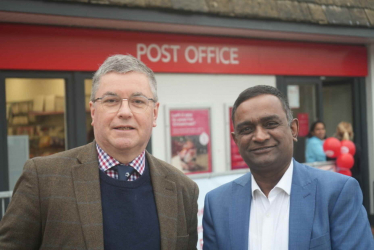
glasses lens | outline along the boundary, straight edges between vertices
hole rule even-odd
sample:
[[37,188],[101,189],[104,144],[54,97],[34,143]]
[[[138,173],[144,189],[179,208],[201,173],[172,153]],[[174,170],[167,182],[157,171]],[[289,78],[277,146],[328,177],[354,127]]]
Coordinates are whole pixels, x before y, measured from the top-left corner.
[[106,111],[109,112],[117,112],[121,104],[122,100],[120,97],[116,96],[104,96],[102,99],[102,104]]
[[142,96],[133,96],[129,98],[129,106],[133,113],[134,112],[138,112],[136,113],[142,112],[146,111],[145,110],[148,106],[149,101],[146,97]]

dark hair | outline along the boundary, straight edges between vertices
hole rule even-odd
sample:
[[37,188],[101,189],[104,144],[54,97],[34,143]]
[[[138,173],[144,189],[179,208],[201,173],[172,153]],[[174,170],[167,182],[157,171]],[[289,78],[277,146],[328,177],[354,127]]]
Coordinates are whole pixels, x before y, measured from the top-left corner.
[[[313,137],[312,133],[314,130],[317,124],[321,123],[321,125],[322,123],[324,127],[326,127],[324,123],[325,122],[323,122],[319,120],[318,120],[314,122],[313,122],[310,128],[309,132],[307,136],[307,138],[309,138]],[[325,137],[326,139],[326,134]]]
[[242,92],[240,94],[236,100],[233,107],[232,112],[231,118],[234,125],[235,125],[234,119],[235,113],[240,104],[247,100],[260,95],[265,95],[267,94],[275,96],[279,99],[282,104],[284,111],[285,111],[288,123],[290,125],[293,119],[292,112],[289,106],[288,100],[287,99],[278,89],[271,86],[265,85],[259,85],[252,87],[248,88]]

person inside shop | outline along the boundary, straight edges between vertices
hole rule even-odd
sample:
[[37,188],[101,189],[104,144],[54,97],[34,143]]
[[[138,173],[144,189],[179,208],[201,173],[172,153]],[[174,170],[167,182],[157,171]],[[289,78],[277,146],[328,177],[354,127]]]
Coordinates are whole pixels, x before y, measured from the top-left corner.
[[270,86],[259,85],[244,90],[235,101],[232,111],[232,118],[234,129],[232,136],[239,149],[241,155],[251,171],[235,180],[219,187],[208,193],[205,198],[203,221],[203,250],[230,249],[247,249],[251,250],[262,249],[292,250],[311,249],[342,249],[346,250],[369,249],[374,249],[374,242],[369,223],[367,213],[362,204],[362,193],[356,180],[350,177],[336,173],[317,169],[301,164],[293,159],[293,145],[297,139],[299,127],[298,120],[293,118],[287,99],[278,89]]
[[[334,136],[341,141],[344,140],[348,140],[353,141],[354,137],[354,134],[352,124],[348,122],[342,121],[337,125],[336,132]],[[355,144],[356,152],[354,155],[354,164],[352,168],[350,169],[353,177],[360,183],[360,186],[362,184],[361,179],[360,167],[361,163],[361,147],[357,144]]]
[[159,106],[155,76],[151,69],[137,59],[129,55],[115,55],[106,59],[94,75],[90,105],[93,128],[96,140],[84,146],[46,157],[39,157],[27,161],[22,175],[16,185],[13,196],[6,213],[0,223],[0,250],[61,249],[102,249],[163,250],[196,249],[197,241],[197,209],[198,187],[194,182],[174,167],[152,156],[145,149],[157,121]]
[[326,134],[325,125],[322,121],[315,121],[311,126],[308,134],[307,137],[305,154],[306,162],[322,162],[326,161],[326,155],[323,150],[323,143],[326,138]]

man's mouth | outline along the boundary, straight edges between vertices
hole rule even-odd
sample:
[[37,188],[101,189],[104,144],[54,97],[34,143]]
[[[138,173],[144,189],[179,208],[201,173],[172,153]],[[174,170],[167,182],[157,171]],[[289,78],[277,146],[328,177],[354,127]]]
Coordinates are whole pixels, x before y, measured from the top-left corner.
[[274,148],[276,146],[270,146],[266,147],[262,147],[251,149],[250,150],[250,151],[255,152],[264,151],[268,149]]
[[131,130],[135,128],[128,126],[122,126],[120,127],[115,127],[116,130]]

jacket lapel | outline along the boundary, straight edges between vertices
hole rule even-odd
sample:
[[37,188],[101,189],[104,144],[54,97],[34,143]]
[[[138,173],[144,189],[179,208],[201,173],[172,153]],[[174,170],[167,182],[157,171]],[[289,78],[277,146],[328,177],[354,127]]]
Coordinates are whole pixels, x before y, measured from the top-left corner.
[[292,182],[290,202],[289,232],[289,250],[309,249],[309,244],[310,242],[313,224],[315,206],[316,184],[311,178],[305,166],[299,163],[294,160],[294,168]]
[[232,185],[231,202],[229,213],[229,221],[231,249],[236,250],[248,249],[248,245],[249,241],[248,239],[249,233],[249,222],[251,203],[252,198],[251,189],[251,174],[249,173],[234,181]]
[[147,161],[150,169],[150,173],[156,205],[160,227],[161,245],[161,250],[174,250],[176,246],[177,234],[178,208],[177,190],[175,182],[168,180],[168,170],[164,166],[160,164],[155,160],[153,156],[146,152]]
[[83,147],[80,154],[77,157],[81,164],[72,167],[72,175],[74,184],[74,188],[77,204],[79,214],[86,246],[87,249],[104,249],[102,213],[101,196],[100,190],[99,171],[95,141]]

